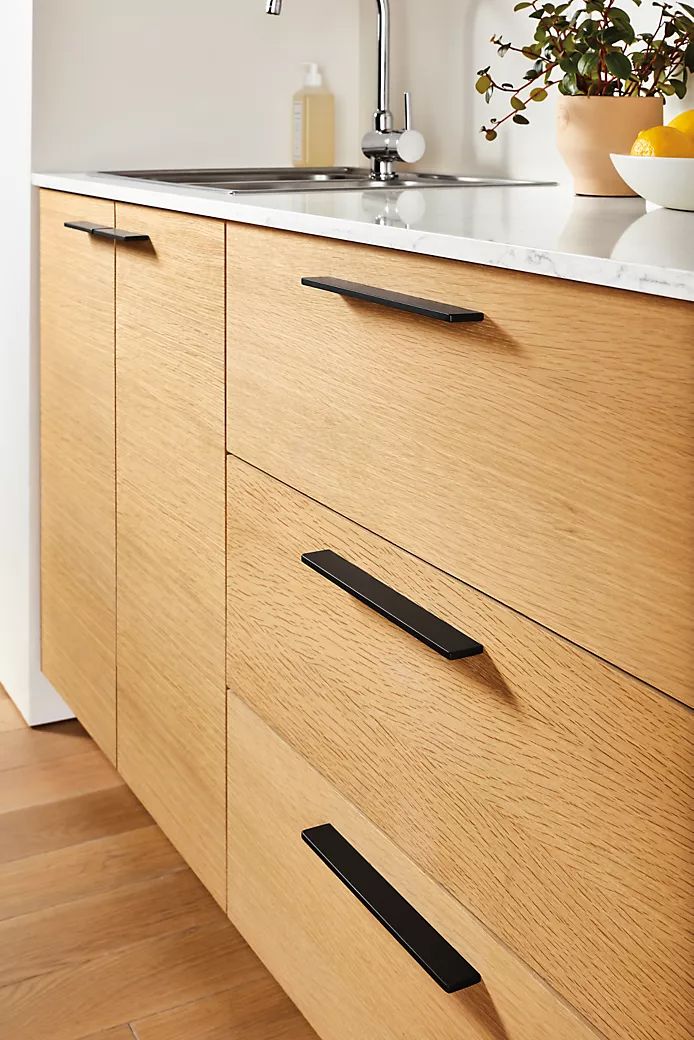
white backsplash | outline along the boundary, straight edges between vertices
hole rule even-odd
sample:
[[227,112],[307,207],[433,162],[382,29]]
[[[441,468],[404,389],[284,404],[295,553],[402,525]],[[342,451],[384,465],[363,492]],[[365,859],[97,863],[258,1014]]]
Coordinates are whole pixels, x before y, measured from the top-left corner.
[[303,81],[302,61],[316,60],[326,68],[327,81],[337,98],[337,159],[342,163],[358,156],[359,114],[353,101],[358,95],[358,0],[287,0],[282,18],[266,17],[264,0],[119,0],[109,4],[88,0],[35,0],[34,125],[34,162],[36,168],[89,169],[102,168],[261,165],[291,165],[291,97]]
[[[140,166],[289,164],[291,96],[301,83],[301,61],[319,60],[336,97],[337,162],[363,162],[358,143],[374,109],[376,53],[376,6],[374,0],[285,0],[282,18],[267,18],[264,0],[125,0],[110,5],[86,0],[35,0],[35,92],[34,167],[74,169]],[[562,179],[566,175],[554,143],[554,100],[533,106],[531,127],[506,126],[495,143],[486,143],[478,129],[491,114],[504,112],[502,99],[491,109],[474,90],[477,68],[500,61],[488,38],[497,31],[525,43],[531,36],[526,15],[512,13],[513,0],[393,0],[393,109],[401,117],[400,92],[407,87],[413,92],[415,123],[428,140],[428,152],[420,167],[440,171],[483,172]],[[633,6],[638,24],[647,25],[655,10],[646,0],[640,10]],[[504,59],[504,74],[512,78],[513,57]]]

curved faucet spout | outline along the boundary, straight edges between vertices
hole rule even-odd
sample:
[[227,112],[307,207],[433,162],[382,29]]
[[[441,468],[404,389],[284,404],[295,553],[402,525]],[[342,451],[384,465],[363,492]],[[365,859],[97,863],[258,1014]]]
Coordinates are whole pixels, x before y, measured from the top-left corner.
[[[387,131],[392,129],[393,119],[390,109],[390,0],[376,0],[378,16],[378,95],[377,108],[374,115],[374,128],[379,131]],[[266,14],[279,16],[282,12],[283,0],[266,0]]]
[[[378,72],[377,76],[378,92],[377,105],[374,115],[374,128],[365,135],[362,141],[362,151],[371,162],[371,177],[384,182],[397,180],[397,175],[393,163],[404,162],[413,163],[419,161],[426,150],[423,136],[411,127],[411,104],[409,92],[405,94],[405,125],[403,130],[394,130],[393,117],[390,108],[390,0],[376,0],[378,20]],[[280,16],[284,0],[266,0],[266,13]]]

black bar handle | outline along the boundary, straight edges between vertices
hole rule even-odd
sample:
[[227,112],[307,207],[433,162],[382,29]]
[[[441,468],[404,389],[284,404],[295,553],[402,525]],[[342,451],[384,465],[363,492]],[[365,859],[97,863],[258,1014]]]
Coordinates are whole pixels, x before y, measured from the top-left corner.
[[300,280],[302,285],[337,294],[353,299],[377,304],[394,309],[450,323],[461,323],[482,322],[485,316],[482,312],[369,286],[340,279],[327,277],[310,278],[305,277]]
[[143,233],[132,232],[84,221],[68,221],[63,225],[67,228],[76,230],[87,233],[95,237],[124,243],[137,241],[141,242],[150,241],[150,236]]
[[302,562],[428,646],[447,659],[456,660],[484,653],[484,647],[478,642],[378,580],[360,568],[346,560],[331,550],[321,550],[301,555]]
[[303,830],[301,837],[329,868],[428,974],[446,993],[454,993],[480,983],[482,976],[419,913],[330,823]]
[[96,224],[92,222],[82,221],[68,221],[63,224],[65,228],[71,229],[90,234],[94,234],[95,231],[103,227],[103,225]]
[[150,236],[144,233],[133,232],[116,228],[101,227],[97,227],[93,232],[94,237],[102,238],[124,243],[131,242],[150,242]]

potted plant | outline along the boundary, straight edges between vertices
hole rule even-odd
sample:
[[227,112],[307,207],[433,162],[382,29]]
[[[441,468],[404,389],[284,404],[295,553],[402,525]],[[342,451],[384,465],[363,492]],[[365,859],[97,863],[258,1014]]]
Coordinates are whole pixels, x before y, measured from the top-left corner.
[[[638,132],[663,123],[663,98],[673,95],[683,99],[687,91],[688,75],[694,71],[694,7],[680,2],[655,2],[654,23],[650,31],[636,32],[629,14],[613,0],[577,0],[555,4],[542,0],[521,0],[513,10],[526,13],[534,28],[533,40],[525,46],[516,46],[497,34],[490,39],[503,59],[509,52],[520,55],[531,64],[519,83],[499,81],[488,66],[478,71],[476,89],[489,102],[498,94],[509,94],[510,110],[502,118],[493,118],[481,129],[487,140],[495,140],[500,127],[508,121],[527,126],[533,104],[544,101],[552,89],[558,88],[558,147],[573,176],[576,194],[613,196],[634,194],[617,174],[609,158],[610,152],[628,152]],[[639,7],[642,0],[627,0]]]

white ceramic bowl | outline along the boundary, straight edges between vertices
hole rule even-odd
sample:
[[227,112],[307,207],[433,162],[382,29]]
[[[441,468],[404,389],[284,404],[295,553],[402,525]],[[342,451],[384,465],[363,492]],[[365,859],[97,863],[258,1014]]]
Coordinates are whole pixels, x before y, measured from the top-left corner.
[[611,159],[618,173],[629,186],[647,201],[666,208],[690,211],[694,211],[694,158],[675,158],[632,156],[620,154],[612,154]]

